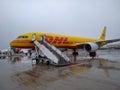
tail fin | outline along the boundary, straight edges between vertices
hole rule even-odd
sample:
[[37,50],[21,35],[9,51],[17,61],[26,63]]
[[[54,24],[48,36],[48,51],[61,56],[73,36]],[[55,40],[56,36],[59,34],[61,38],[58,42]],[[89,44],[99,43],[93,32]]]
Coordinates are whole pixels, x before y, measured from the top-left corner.
[[101,34],[100,38],[101,40],[105,40],[106,34],[106,26],[104,26],[104,28]]

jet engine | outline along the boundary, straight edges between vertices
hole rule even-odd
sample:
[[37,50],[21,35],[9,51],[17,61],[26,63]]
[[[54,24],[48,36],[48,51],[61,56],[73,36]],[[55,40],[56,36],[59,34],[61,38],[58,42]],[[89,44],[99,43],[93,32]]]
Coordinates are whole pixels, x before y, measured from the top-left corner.
[[97,50],[98,48],[99,50],[99,46],[95,43],[87,43],[86,45],[85,43],[84,49],[89,52],[93,52]]

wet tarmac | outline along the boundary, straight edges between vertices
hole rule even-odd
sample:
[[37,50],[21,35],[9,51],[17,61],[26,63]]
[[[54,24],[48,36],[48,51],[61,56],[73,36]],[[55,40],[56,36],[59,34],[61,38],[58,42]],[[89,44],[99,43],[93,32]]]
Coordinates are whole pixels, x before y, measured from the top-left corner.
[[32,58],[28,56],[23,56],[25,57],[19,56],[9,57],[5,59],[0,59],[0,90],[120,90],[120,50],[102,50],[98,51],[98,58],[94,59],[90,59],[89,57],[77,57],[78,60],[77,63],[69,66],[60,67],[50,66],[44,64],[40,64],[36,65],[34,61],[32,61]]

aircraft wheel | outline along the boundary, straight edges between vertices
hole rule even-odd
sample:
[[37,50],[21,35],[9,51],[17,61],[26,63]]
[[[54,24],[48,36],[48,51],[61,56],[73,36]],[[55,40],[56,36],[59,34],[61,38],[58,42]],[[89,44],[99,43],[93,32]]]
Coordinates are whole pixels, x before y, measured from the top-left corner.
[[96,52],[91,52],[89,53],[90,57],[94,58],[95,56],[96,58]]
[[74,51],[73,54],[73,56],[77,56],[78,54],[78,52]]

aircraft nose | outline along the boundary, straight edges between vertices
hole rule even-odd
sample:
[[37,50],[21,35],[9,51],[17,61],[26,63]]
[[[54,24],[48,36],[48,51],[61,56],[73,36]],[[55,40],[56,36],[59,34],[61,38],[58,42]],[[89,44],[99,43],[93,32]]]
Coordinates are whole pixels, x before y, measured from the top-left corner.
[[12,40],[10,43],[10,46],[13,47],[14,47],[16,40]]

